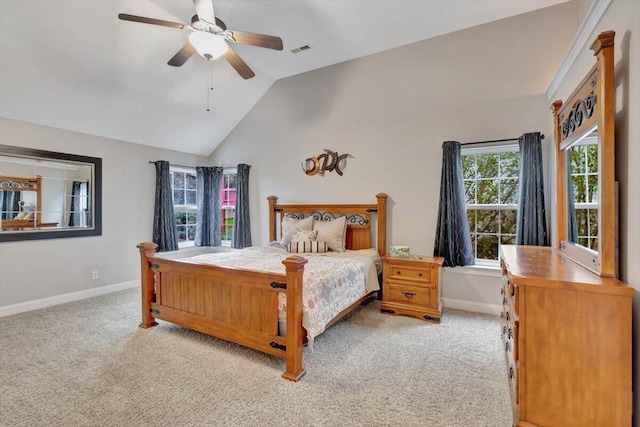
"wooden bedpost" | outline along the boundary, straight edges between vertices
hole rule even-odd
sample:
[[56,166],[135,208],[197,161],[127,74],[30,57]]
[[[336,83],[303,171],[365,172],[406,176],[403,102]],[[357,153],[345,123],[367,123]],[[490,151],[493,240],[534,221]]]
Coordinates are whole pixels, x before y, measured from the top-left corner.
[[271,242],[275,241],[277,237],[276,234],[277,233],[276,228],[276,218],[275,205],[277,204],[278,196],[268,196],[269,212],[269,241]]
[[384,193],[380,193],[376,195],[378,201],[377,236],[377,247],[380,257],[384,256],[386,253],[386,204],[388,195]]
[[152,242],[143,242],[136,246],[140,250],[141,262],[141,289],[142,311],[142,321],[138,326],[142,328],[148,328],[158,325],[150,310],[150,305],[154,298],[154,274],[149,264],[148,258],[152,257],[155,253],[156,249],[158,245]]
[[302,352],[303,348],[304,330],[302,323],[302,313],[303,301],[302,303],[303,276],[304,266],[308,260],[298,256],[291,256],[282,261],[286,268],[287,304],[286,322],[287,326],[286,343],[286,369],[282,377],[292,381],[297,381],[303,377],[306,372],[303,367],[303,359]]

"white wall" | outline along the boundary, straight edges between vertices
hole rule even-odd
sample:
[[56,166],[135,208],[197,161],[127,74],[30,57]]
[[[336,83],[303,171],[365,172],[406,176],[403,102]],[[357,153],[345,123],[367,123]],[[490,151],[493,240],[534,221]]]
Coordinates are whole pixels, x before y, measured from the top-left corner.
[[[609,30],[616,31],[615,43],[616,133],[616,178],[619,183],[619,253],[620,279],[628,283],[636,289],[640,290],[640,200],[640,106],[640,1],[614,0],[609,7],[588,40],[587,44],[554,94],[550,97],[549,102],[558,99],[566,99],[594,64],[595,59],[589,45],[599,33]],[[634,366],[634,411],[636,423],[640,424],[640,399],[636,396],[640,395],[640,295],[637,291],[634,300],[634,350],[633,354]]]
[[[541,131],[547,135],[546,145],[552,140],[545,91],[578,28],[578,6],[575,1],[361,58],[277,81],[212,155],[214,165],[229,166],[242,162],[252,164],[250,183],[253,244],[268,240],[267,195],[277,195],[283,203],[309,202],[375,203],[375,194],[382,192],[389,194],[388,245],[409,245],[413,253],[431,254],[433,250],[439,195],[442,143],[447,140],[470,141],[516,137],[526,132]],[[494,277],[469,278],[459,274],[445,274],[444,279],[444,297],[455,299],[467,297],[470,301],[499,303],[499,280]],[[322,176],[305,176],[300,167],[305,158],[321,154],[324,148],[354,155],[341,177],[334,172]]]
[[[0,139],[3,144],[103,158],[103,181],[102,204],[103,232],[101,236],[0,243],[0,308],[30,301],[74,292],[92,290],[107,285],[112,285],[139,279],[139,256],[135,245],[152,237],[153,211],[155,184],[155,168],[147,161],[164,160],[183,165],[207,165],[207,158],[68,131],[4,119],[0,119]],[[99,271],[99,279],[92,282],[90,273],[95,270]]]

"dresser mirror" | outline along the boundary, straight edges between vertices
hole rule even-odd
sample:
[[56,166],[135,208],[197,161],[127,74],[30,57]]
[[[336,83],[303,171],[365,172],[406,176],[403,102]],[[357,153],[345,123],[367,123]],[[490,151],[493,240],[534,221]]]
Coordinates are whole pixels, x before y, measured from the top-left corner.
[[595,64],[565,102],[555,101],[553,105],[556,141],[557,219],[558,231],[556,241],[557,248],[566,256],[601,276],[617,277],[617,228],[616,189],[614,179],[615,157],[614,110],[614,74],[613,61],[614,31],[609,31],[600,34],[591,47],[597,59]]
[[0,242],[55,238],[101,235],[101,159],[98,158],[0,145]]

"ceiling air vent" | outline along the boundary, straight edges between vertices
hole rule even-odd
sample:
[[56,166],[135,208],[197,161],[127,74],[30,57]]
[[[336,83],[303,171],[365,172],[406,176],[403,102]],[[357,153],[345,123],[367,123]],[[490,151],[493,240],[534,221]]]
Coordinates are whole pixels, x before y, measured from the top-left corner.
[[300,52],[308,50],[312,48],[313,47],[309,45],[305,45],[291,50],[291,52],[295,54],[296,53],[300,53]]

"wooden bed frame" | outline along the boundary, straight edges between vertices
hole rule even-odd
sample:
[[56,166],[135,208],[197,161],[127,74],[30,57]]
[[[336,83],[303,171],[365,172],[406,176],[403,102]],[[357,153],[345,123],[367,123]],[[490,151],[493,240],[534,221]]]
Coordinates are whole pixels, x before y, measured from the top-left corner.
[[[141,257],[142,321],[139,326],[145,328],[156,326],[156,318],[286,359],[286,369],[282,376],[296,382],[305,374],[302,352],[306,336],[302,323],[302,281],[306,259],[299,256],[290,256],[283,261],[286,273],[280,274],[214,266],[176,259],[167,259],[155,256],[156,243],[144,242],[138,245]],[[340,216],[347,216],[347,249],[371,249],[371,216],[377,214],[377,249],[380,256],[385,255],[386,241],[386,194],[380,192],[377,196],[377,204],[342,204],[320,205],[299,204],[279,205],[275,196],[268,197],[269,209],[269,232],[271,242],[276,240],[278,219],[288,215],[313,214],[317,219],[326,220]],[[278,336],[278,296],[280,292],[287,293],[286,337]],[[368,294],[340,313],[327,327],[334,323],[372,296]]]

